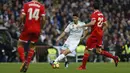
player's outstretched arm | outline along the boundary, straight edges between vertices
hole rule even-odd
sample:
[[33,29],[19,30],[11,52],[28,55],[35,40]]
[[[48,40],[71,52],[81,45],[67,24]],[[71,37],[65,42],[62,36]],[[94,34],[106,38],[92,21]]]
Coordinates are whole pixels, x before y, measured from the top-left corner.
[[96,20],[94,20],[82,26],[78,26],[78,28],[90,27],[94,25],[96,22]]
[[83,26],[84,27],[88,27],[93,26],[96,22],[96,20],[94,20],[90,22]]
[[57,42],[62,38],[65,36],[66,32],[64,32],[56,39],[56,43]]

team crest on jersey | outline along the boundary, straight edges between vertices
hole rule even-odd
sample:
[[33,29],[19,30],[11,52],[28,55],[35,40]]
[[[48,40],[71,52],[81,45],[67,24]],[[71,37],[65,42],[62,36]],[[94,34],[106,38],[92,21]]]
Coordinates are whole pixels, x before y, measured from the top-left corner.
[[80,28],[76,28],[78,25],[73,24],[71,28],[72,33],[73,32],[80,33],[81,31],[81,29]]

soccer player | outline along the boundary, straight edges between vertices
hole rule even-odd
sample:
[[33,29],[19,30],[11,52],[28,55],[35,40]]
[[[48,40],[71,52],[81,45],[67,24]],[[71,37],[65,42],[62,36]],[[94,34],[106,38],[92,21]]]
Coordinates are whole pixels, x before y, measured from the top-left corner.
[[[43,26],[45,23],[45,10],[44,5],[40,4],[37,0],[32,0],[32,1],[25,3],[22,10],[20,18],[20,23],[21,25],[24,21],[25,18],[25,22],[22,33],[21,34],[18,41],[18,45],[17,47],[18,53],[20,57],[20,60],[21,58],[23,64],[22,65],[20,69],[20,72],[26,72],[29,66],[29,64],[31,61],[32,57],[34,53],[35,46],[35,42],[37,42],[40,35],[41,29],[42,31]],[[28,53],[27,57],[25,60],[24,49],[24,45],[29,41],[30,41]],[[41,23],[41,19],[42,21],[42,25],[40,25]]]
[[[81,37],[84,38],[83,37],[86,37],[84,35],[85,35],[86,35],[87,31],[86,29],[88,28],[83,29],[84,28],[78,28],[78,29],[74,27],[78,26],[82,26],[86,24],[85,23],[80,21],[79,20],[78,14],[73,14],[73,22],[70,23],[66,28],[62,34],[58,37],[56,41],[58,42],[58,41],[68,33],[69,33],[69,35],[67,39],[61,49],[62,49],[62,53],[52,62],[50,63],[52,66],[53,67],[55,63],[57,63],[61,60],[66,57],[67,54],[72,53],[72,55],[78,45],[80,41]],[[86,32],[83,31],[86,30]],[[83,35],[83,34],[83,33],[85,34]],[[82,36],[82,35],[84,36],[82,37]]]
[[102,45],[103,33],[106,29],[108,25],[108,24],[104,16],[99,10],[99,4],[98,3],[94,3],[93,7],[94,11],[91,16],[91,22],[88,23],[88,24],[81,26],[77,26],[77,28],[91,27],[91,33],[89,37],[86,42],[86,47],[83,58],[82,63],[82,65],[77,69],[80,70],[85,70],[86,68],[86,64],[89,56],[89,52],[93,51],[95,48],[97,54],[98,53],[99,54],[113,59],[115,63],[115,66],[117,66],[119,61],[117,56],[114,56],[108,52],[104,50],[101,49],[103,49]]

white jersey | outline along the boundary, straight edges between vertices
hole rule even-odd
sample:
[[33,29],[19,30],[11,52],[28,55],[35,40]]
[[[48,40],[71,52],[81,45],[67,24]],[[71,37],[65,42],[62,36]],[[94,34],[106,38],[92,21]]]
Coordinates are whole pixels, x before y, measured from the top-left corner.
[[[80,21],[79,20],[77,25],[75,24],[73,23],[75,22],[72,22],[68,25],[64,31],[65,32],[69,33],[69,35],[68,39],[70,39],[73,40],[71,39],[76,40],[80,40],[80,39],[83,34],[84,29],[82,28],[76,28],[76,26],[81,26],[85,25],[85,23]],[[87,27],[86,28],[87,30]]]
[[77,25],[75,24],[73,23],[75,22],[72,22],[68,25],[64,31],[64,32],[69,33],[69,35],[67,39],[62,47],[62,50],[68,49],[72,52],[74,52],[80,41],[80,39],[83,34],[84,30],[88,29],[87,28],[87,26],[85,29],[81,28],[76,28],[76,26],[81,26],[85,25],[85,23],[80,21],[79,20]]

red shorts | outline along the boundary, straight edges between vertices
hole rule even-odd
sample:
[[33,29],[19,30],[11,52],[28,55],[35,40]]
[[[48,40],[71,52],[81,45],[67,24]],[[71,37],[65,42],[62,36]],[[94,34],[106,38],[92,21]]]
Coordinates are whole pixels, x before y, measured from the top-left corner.
[[30,41],[35,43],[36,42],[37,42],[40,35],[40,29],[34,28],[36,29],[32,28],[28,29],[30,28],[26,29],[24,29],[21,34],[19,40],[24,41],[22,42],[26,42]]
[[101,38],[97,38],[97,36],[91,36],[87,39],[86,44],[86,48],[87,50],[91,50],[100,46],[102,46],[102,36]]

